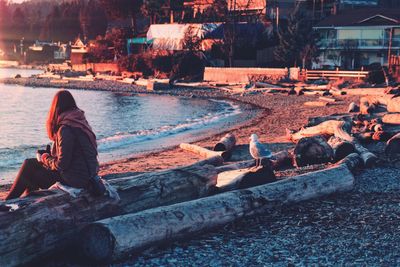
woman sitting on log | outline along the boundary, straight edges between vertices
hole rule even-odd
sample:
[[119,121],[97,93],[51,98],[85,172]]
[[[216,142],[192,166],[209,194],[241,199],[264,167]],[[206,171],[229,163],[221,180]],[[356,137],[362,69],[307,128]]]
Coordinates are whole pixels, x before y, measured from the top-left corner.
[[83,111],[78,108],[72,94],[68,91],[60,89],[54,97],[49,111],[46,125],[48,138],[53,142],[52,149],[48,148],[47,151],[39,150],[35,158],[25,160],[5,200],[13,199],[20,197],[23,193],[28,194],[33,191],[40,189],[46,189],[58,182],[71,187],[80,188],[87,188],[92,178],[96,176],[99,168],[99,164],[97,158],[97,150],[96,137],[86,119]]

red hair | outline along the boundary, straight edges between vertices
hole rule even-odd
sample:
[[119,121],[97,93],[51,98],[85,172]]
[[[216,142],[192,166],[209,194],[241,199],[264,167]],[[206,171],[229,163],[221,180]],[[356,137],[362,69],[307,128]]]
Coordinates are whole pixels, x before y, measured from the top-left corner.
[[58,122],[58,118],[61,113],[71,110],[76,109],[77,107],[75,100],[70,92],[66,90],[61,90],[56,93],[53,99],[48,115],[46,124],[47,134],[50,140],[55,141],[55,136],[57,132],[59,127]]

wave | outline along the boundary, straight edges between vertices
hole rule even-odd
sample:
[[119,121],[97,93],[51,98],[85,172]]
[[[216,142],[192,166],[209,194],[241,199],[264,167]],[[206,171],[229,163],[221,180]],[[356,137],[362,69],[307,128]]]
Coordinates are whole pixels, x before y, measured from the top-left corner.
[[106,137],[98,140],[99,152],[108,152],[125,146],[157,139],[170,136],[189,131],[197,130],[211,125],[215,122],[228,117],[240,114],[242,112],[240,106],[231,102],[223,100],[210,100],[221,104],[225,107],[220,111],[213,114],[210,113],[202,117],[189,120],[187,122],[175,125],[170,125],[159,127],[161,128],[137,131],[122,133],[118,133],[112,136]]

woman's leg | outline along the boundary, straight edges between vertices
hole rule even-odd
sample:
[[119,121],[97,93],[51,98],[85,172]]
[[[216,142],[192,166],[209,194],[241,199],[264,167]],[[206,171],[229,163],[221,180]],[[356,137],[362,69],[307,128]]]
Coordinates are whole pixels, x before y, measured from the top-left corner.
[[6,198],[6,200],[17,198],[21,196],[25,191],[28,193],[32,191],[38,190],[39,188],[43,189],[47,189],[57,181],[57,173],[46,169],[35,159],[26,159],[21,167],[19,172]]

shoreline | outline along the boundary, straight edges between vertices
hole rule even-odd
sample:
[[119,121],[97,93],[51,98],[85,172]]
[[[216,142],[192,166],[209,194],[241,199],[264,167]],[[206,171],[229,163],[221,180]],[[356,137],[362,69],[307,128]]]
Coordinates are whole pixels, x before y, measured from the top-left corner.
[[[232,118],[230,122],[224,122],[224,127],[221,129],[214,128],[209,132],[194,139],[191,143],[197,143],[209,140],[241,128],[255,126],[260,119],[269,112],[265,109],[237,98],[232,98],[231,95],[221,90],[208,88],[178,87],[172,89],[157,91],[148,91],[144,86],[132,85],[114,81],[71,81],[67,84],[53,84],[49,78],[42,78],[38,79],[33,77],[28,78],[6,78],[0,79],[0,84],[13,85],[18,85],[26,87],[39,87],[59,89],[102,91],[121,93],[159,95],[167,95],[179,97],[200,98],[231,101],[240,105],[242,109],[241,115],[235,115],[241,118],[235,123]],[[152,157],[167,153],[167,154],[179,149],[179,145],[171,145],[159,149],[126,155],[118,159],[102,162],[100,165],[100,174],[108,179],[120,176],[131,174],[132,172],[123,171],[120,165],[127,164],[133,161]],[[181,166],[163,162],[162,166],[155,167],[154,170],[158,170]],[[193,155],[193,160],[198,160],[197,156]],[[146,167],[145,169],[138,172],[149,171]],[[1,187],[6,187],[11,184],[5,184]]]

